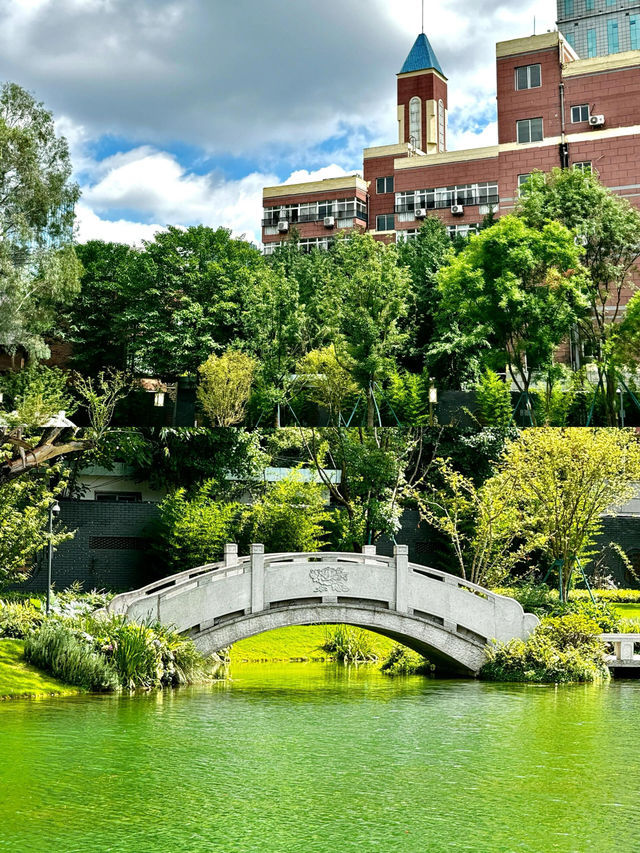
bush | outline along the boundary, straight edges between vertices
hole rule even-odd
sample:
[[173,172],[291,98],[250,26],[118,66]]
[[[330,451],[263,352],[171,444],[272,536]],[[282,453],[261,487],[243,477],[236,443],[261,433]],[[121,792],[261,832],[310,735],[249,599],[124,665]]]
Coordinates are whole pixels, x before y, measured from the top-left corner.
[[242,507],[236,503],[221,503],[212,496],[217,485],[213,479],[202,484],[193,497],[189,496],[184,488],[177,489],[160,504],[160,519],[158,523],[156,548],[159,559],[171,571],[177,572],[220,560],[226,543],[237,541],[239,523]]
[[0,601],[0,637],[8,638],[23,639],[40,627],[45,619],[45,615],[39,598],[24,602],[10,602]]
[[395,645],[381,666],[381,671],[389,675],[400,675],[429,674],[435,671],[435,666],[422,656],[415,652],[401,645]]
[[504,644],[497,644],[487,650],[487,661],[480,671],[480,677],[486,680],[537,683],[556,683],[589,682],[609,678],[610,674],[605,662],[605,646],[598,636],[601,632],[599,624],[586,616],[574,613],[560,618],[549,618],[543,621],[526,641],[516,639]]
[[121,685],[127,689],[173,686],[190,683],[205,675],[206,662],[191,640],[157,623],[145,625],[128,622],[122,617],[115,616],[105,621],[94,621],[89,627],[90,633],[94,634],[96,648],[109,659],[117,672]]
[[322,648],[338,661],[345,663],[373,662],[378,660],[370,637],[366,631],[346,625],[337,625],[327,630]]
[[323,487],[317,483],[303,481],[301,473],[296,468],[286,478],[267,487],[265,494],[246,510],[244,536],[245,542],[259,542],[264,544],[266,553],[299,552],[315,552],[322,547],[322,538],[325,533],[324,525],[329,520]]
[[94,692],[107,692],[116,690],[119,685],[118,677],[114,669],[104,656],[95,651],[91,637],[58,622],[49,621],[42,625],[39,630],[25,639],[25,659],[69,684],[80,686]]
[[510,382],[503,381],[497,373],[487,369],[483,374],[476,388],[476,397],[479,419],[483,426],[496,427],[500,429],[508,429],[514,418],[511,396]]
[[578,599],[563,603],[557,602],[548,610],[548,615],[552,617],[562,617],[571,614],[578,614],[598,624],[601,632],[606,633],[612,633],[620,630],[621,619],[608,602],[598,601],[594,604],[591,600]]

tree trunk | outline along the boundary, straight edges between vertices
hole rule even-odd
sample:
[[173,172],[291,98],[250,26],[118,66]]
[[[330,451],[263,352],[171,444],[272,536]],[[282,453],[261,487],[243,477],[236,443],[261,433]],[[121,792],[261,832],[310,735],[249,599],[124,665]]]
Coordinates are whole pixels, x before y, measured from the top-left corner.
[[372,384],[370,384],[367,393],[367,426],[369,429],[373,429],[375,425],[375,410]]

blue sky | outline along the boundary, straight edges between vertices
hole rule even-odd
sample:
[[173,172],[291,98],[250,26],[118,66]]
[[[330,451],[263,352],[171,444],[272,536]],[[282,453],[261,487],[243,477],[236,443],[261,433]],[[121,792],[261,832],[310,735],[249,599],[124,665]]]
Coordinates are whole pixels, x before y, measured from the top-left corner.
[[[4,77],[30,89],[54,112],[60,132],[67,136],[83,197],[78,209],[78,238],[139,242],[168,224],[224,226],[258,240],[263,185],[350,173],[360,169],[363,146],[395,142],[395,78],[420,29],[420,0],[284,0],[279,4],[245,0],[27,0],[0,0],[0,47]],[[535,16],[538,33],[554,26],[555,0],[428,0],[425,30],[450,81],[450,149],[495,143],[495,40],[531,35]]]

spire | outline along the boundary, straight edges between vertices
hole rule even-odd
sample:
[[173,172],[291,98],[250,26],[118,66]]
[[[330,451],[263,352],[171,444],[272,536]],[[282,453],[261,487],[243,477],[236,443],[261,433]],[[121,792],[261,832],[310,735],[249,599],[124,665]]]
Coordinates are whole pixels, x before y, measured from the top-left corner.
[[409,55],[406,60],[400,73],[402,74],[424,70],[434,69],[443,76],[445,76],[435,53],[432,48],[426,35],[422,32],[418,37]]

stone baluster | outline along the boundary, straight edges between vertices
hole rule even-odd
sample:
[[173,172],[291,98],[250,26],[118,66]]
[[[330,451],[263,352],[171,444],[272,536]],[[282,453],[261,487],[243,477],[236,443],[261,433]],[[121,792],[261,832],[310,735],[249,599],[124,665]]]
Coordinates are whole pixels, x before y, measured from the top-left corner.
[[224,564],[225,568],[232,568],[238,566],[238,545],[236,544],[227,543],[224,547]]
[[264,544],[251,544],[250,549],[251,591],[251,613],[258,613],[264,610]]
[[402,613],[408,613],[408,583],[409,577],[408,554],[408,545],[397,545],[394,547],[395,567],[395,610]]

